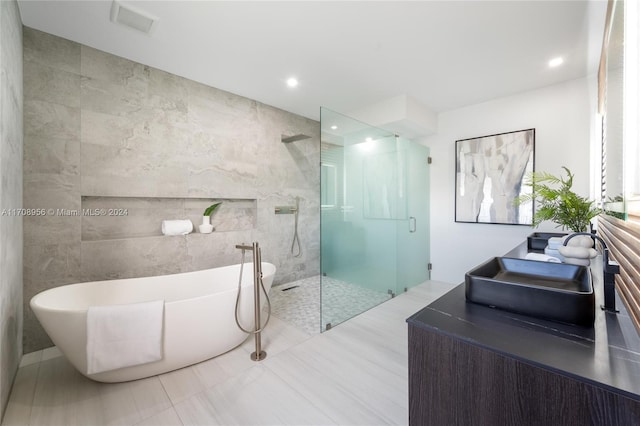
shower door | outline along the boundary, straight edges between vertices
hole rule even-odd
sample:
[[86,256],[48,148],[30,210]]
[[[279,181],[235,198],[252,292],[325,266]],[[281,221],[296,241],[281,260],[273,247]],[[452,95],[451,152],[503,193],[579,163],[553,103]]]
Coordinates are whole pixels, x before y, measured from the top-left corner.
[[[321,112],[322,145],[321,154],[321,331],[327,329],[389,299],[405,289],[428,279],[426,266],[428,260],[428,181],[425,148],[398,137],[394,134],[323,108]],[[421,155],[420,171],[416,173],[417,156]]]
[[425,146],[400,138],[399,145],[402,153],[406,156],[407,180],[407,211],[408,217],[406,221],[397,221],[397,286],[399,292],[422,283],[430,278],[429,205],[429,149]]

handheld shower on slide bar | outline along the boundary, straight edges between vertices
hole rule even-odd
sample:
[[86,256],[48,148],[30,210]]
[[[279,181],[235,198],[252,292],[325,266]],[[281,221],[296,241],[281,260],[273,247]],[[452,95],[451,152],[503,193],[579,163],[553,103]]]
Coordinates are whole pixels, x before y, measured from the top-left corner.
[[298,225],[299,209],[300,197],[295,197],[295,206],[276,206],[274,210],[275,214],[294,214],[294,232],[290,252],[294,257],[300,257],[302,254],[301,246],[298,233]]

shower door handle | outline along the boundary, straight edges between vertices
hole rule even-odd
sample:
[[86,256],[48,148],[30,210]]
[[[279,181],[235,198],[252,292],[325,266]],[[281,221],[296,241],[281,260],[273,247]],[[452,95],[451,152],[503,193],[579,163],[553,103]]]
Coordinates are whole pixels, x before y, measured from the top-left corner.
[[409,217],[409,232],[412,233],[416,232],[416,218],[414,217]]

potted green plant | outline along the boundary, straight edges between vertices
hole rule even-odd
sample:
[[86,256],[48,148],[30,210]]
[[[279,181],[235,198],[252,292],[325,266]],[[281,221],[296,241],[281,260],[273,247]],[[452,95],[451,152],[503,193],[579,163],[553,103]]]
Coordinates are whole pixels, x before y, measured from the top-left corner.
[[576,232],[587,232],[590,228],[591,219],[602,213],[600,209],[594,206],[593,202],[584,197],[578,195],[571,190],[574,176],[568,168],[563,166],[567,176],[566,178],[558,177],[546,172],[534,172],[527,175],[525,179],[525,185],[532,187],[532,194],[522,195],[515,200],[517,205],[530,201],[537,203],[538,207],[533,217],[532,227],[536,227],[545,220],[554,221],[560,227]]
[[215,211],[222,203],[218,202],[213,204],[206,208],[203,214],[203,219],[202,223],[199,227],[200,233],[211,233],[214,228],[210,221],[212,215]]

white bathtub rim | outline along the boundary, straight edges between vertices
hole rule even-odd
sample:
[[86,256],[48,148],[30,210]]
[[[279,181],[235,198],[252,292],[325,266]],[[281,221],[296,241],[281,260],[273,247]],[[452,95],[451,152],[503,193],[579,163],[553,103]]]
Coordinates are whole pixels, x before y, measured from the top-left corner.
[[[36,309],[49,312],[53,312],[86,313],[89,308],[62,308],[51,306],[47,306],[38,303],[39,300],[53,293],[62,289],[68,289],[83,286],[91,286],[108,285],[111,281],[122,280],[134,280],[142,278],[169,277],[173,277],[185,275],[196,275],[203,272],[211,270],[229,267],[240,266],[240,264],[235,264],[215,268],[171,274],[152,276],[126,278],[122,278],[111,280],[102,280],[68,284],[44,290],[38,293],[31,298],[29,303],[32,310]],[[203,294],[199,296],[192,297],[165,302],[165,306],[167,305],[178,304],[186,301],[206,298],[216,294],[224,294],[233,292],[237,292],[237,280],[236,285],[231,289]],[[164,300],[160,298],[148,298],[150,299],[140,300],[135,302],[99,305],[90,305],[93,306],[111,306],[126,305],[134,303],[141,303],[159,300]],[[253,273],[252,263],[244,263],[245,272]],[[273,268],[273,275],[277,271],[274,264],[267,262],[262,262],[263,267],[268,266]],[[245,282],[241,286],[243,289],[253,285],[253,280]],[[263,279],[267,276],[263,273]],[[251,265],[251,269],[247,268]]]

